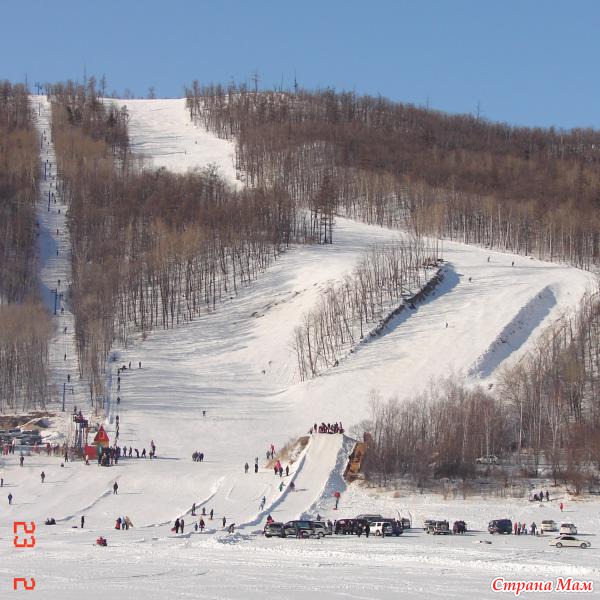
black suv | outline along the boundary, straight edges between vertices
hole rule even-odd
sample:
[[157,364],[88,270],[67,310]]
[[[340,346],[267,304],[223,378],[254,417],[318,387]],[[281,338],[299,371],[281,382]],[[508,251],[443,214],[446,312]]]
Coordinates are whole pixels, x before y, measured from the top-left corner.
[[489,534],[512,534],[512,521],[509,519],[497,519],[489,522],[488,529]]
[[285,537],[297,537],[301,538],[314,537],[315,535],[315,531],[312,525],[312,522],[307,520],[296,520],[288,522],[283,526]]
[[336,521],[334,533],[337,535],[350,535],[354,533],[354,519],[340,519]]

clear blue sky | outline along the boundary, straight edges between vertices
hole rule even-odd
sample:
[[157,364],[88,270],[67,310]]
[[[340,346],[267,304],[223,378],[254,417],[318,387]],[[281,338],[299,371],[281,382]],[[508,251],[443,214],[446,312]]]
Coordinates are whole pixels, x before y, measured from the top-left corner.
[[107,75],[109,90],[130,88],[138,97],[154,86],[159,97],[182,96],[183,86],[196,78],[201,82],[247,81],[255,70],[259,72],[262,86],[292,85],[295,74],[304,88],[330,87],[384,96],[451,112],[475,112],[479,103],[481,114],[490,119],[519,124],[565,127],[600,126],[600,0],[276,0],[100,0],[0,0],[2,27],[0,38],[0,77],[22,82],[26,72],[30,82],[82,79],[84,63],[88,74]]

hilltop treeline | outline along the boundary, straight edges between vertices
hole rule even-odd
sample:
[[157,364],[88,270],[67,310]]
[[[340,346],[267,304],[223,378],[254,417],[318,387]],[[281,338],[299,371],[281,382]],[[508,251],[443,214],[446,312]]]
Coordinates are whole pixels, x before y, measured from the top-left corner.
[[243,86],[200,86],[196,81],[187,91],[189,114],[219,136],[237,140],[237,167],[250,185],[265,184],[280,185],[311,211],[313,232],[322,231],[336,213],[387,226],[409,226],[418,232],[558,260],[586,268],[599,262],[600,132],[593,130],[558,131],[551,129],[512,127],[469,115],[452,116],[384,99],[331,91],[261,92],[249,91]]
[[53,87],[50,91],[53,113],[53,132],[63,196],[69,205],[68,223],[71,235],[73,276],[71,296],[76,322],[76,335],[82,375],[89,378],[92,396],[101,393],[105,357],[116,338],[125,344],[131,332],[146,332],[156,327],[169,328],[215,309],[218,303],[233,296],[292,243],[305,241],[309,235],[308,229],[285,190],[262,186],[238,192],[222,179],[213,167],[179,176],[163,169],[153,170],[131,153],[127,133],[128,112],[103,102],[97,94],[93,79],[85,88],[71,83]]
[[550,466],[555,482],[563,481],[578,493],[593,475],[593,468],[600,468],[600,293],[587,293],[576,313],[552,326],[519,363],[502,374],[499,385],[492,391],[465,388],[452,381],[441,381],[430,390],[406,402],[373,400],[370,422],[365,426],[374,435],[365,466],[368,476],[381,483],[400,475],[410,475],[422,483],[433,477],[474,475],[476,457],[495,453],[508,462],[523,466],[525,474],[536,473],[541,462]]
[[39,140],[34,127],[27,89],[22,85],[1,81],[0,86],[0,411],[21,410],[43,406],[48,398],[47,366],[50,331],[49,318],[40,306],[37,290],[35,241],[36,229],[35,204],[38,192],[39,160]]

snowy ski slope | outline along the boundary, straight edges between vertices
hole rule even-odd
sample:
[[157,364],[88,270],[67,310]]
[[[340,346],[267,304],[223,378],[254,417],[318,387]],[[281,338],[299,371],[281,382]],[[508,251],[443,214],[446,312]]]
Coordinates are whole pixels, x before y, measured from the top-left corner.
[[[353,442],[344,436],[315,435],[291,467],[290,477],[278,478],[267,464],[266,450],[306,434],[313,422],[342,421],[346,431],[368,415],[370,391],[403,399],[425,388],[433,377],[452,374],[467,381],[493,382],[499,368],[518,360],[547,326],[574,308],[593,278],[590,274],[568,267],[444,241],[445,278],[432,297],[412,310],[401,313],[381,337],[365,344],[336,368],[311,381],[298,382],[291,342],[293,330],[329,283],[340,279],[371,244],[397,239],[399,233],[339,218],[332,246],[294,247],[239,295],[188,325],[168,331],[157,331],[127,348],[116,348],[110,381],[116,386],[116,366],[133,363],[121,376],[120,405],[112,410],[121,419],[119,444],[148,450],[152,438],[157,445],[158,460],[128,459],[109,469],[73,463],[60,467],[60,458],[28,456],[20,469],[16,457],[2,458],[5,483],[14,495],[13,507],[0,502],[0,537],[7,539],[12,519],[42,521],[51,515],[59,525],[40,530],[38,547],[24,559],[0,544],[0,559],[4,576],[25,570],[38,577],[40,598],[103,598],[108,590],[114,599],[182,597],[221,598],[306,597],[309,589],[327,597],[392,598],[403,592],[410,597],[463,597],[466,592],[482,597],[489,595],[489,579],[500,570],[524,575],[568,573],[599,579],[597,549],[566,561],[547,549],[547,540],[503,540],[491,547],[478,545],[478,536],[445,541],[408,533],[400,540],[328,539],[321,541],[265,540],[254,535],[270,512],[277,521],[318,514],[335,519],[333,492],[342,491],[341,509],[350,517],[359,512],[410,510],[420,518],[443,510],[438,498],[373,498],[355,486],[346,487],[341,477]],[[190,124],[183,100],[127,100],[133,145],[159,165],[181,171],[214,163],[234,182],[233,147]],[[485,508],[467,503],[450,509],[483,529],[487,519],[519,515],[515,502]],[[216,512],[204,535],[191,531],[191,505]],[[599,526],[593,502],[573,507],[574,515],[592,532]],[[126,533],[111,529],[117,516],[129,515],[136,527]],[[41,277],[49,287],[60,268],[47,260]],[[182,537],[171,533],[172,520],[183,515],[187,526]],[[227,536],[222,530],[222,517],[241,526],[237,534]],[[99,533],[110,539],[108,549],[92,546]],[[191,462],[194,450],[205,452],[204,463]],[[85,514],[86,529],[72,529]],[[119,495],[111,494],[113,481],[119,482]],[[558,519],[555,504],[546,513]],[[39,474],[43,468],[47,477],[41,485]],[[297,492],[287,490],[293,479]],[[114,434],[114,420],[106,426]],[[265,510],[258,508],[264,495]],[[255,457],[260,471],[254,474]],[[444,583],[435,581],[444,572]]]

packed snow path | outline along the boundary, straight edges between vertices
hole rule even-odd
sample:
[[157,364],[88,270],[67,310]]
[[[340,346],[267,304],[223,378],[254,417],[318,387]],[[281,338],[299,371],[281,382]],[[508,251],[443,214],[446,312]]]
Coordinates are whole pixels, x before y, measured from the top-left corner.
[[71,413],[73,406],[83,407],[89,399],[89,393],[85,384],[79,377],[78,357],[76,348],[74,319],[69,300],[69,290],[71,282],[71,245],[66,219],[68,207],[64,202],[57,186],[58,181],[56,159],[51,133],[51,108],[46,96],[32,96],[31,101],[35,116],[35,121],[40,137],[40,159],[41,165],[40,192],[37,208],[38,236],[38,260],[41,298],[52,317],[53,333],[49,348],[49,361],[52,391],[52,398],[62,400],[64,391],[66,410]]
[[175,172],[185,172],[190,169],[204,168],[210,165],[218,165],[220,174],[233,184],[237,185],[235,166],[235,147],[233,142],[218,138],[191,122],[185,99],[134,100],[118,100],[121,106],[126,106],[130,117],[128,125],[133,151],[151,159],[153,167],[162,167]]

